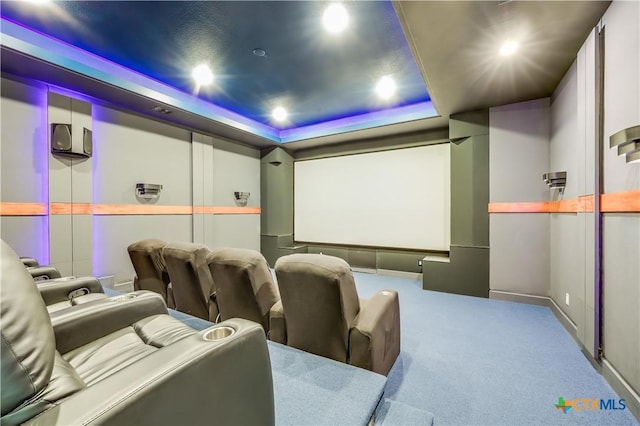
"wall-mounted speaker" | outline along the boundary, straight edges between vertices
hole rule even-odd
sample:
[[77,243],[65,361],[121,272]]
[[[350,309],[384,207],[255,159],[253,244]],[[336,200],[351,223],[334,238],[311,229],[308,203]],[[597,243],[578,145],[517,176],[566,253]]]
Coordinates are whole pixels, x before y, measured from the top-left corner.
[[51,152],[56,155],[70,156],[75,157],[83,157],[87,158],[92,156],[92,131],[83,127],[82,140],[74,140],[72,130],[71,124],[59,123],[51,123]]

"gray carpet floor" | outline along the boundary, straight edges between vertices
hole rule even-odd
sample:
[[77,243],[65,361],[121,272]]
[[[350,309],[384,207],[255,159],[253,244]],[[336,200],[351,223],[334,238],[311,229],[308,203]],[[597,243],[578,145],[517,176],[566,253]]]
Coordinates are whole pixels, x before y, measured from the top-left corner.
[[355,278],[360,298],[369,297],[379,290],[389,288],[399,290],[402,333],[401,354],[388,377],[384,398],[404,409],[383,424],[414,424],[425,415],[416,415],[411,408],[433,414],[434,425],[542,425],[558,424],[639,425],[629,410],[569,411],[565,413],[555,407],[559,397],[569,400],[576,398],[615,399],[620,398],[583,355],[576,343],[547,307],[441,293],[423,290],[421,281],[355,272]]

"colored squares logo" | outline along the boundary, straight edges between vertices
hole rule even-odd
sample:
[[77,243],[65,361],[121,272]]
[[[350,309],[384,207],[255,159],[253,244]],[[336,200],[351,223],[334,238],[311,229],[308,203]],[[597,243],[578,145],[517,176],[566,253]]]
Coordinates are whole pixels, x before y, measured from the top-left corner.
[[572,407],[571,401],[565,401],[563,397],[559,397],[557,402],[554,406],[559,410],[563,411],[563,413],[567,413]]

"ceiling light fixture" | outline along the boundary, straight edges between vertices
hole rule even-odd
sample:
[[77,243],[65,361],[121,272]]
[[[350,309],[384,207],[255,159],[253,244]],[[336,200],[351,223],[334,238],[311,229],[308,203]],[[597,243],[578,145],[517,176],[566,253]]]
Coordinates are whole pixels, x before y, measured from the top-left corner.
[[281,106],[277,106],[279,107],[274,108],[272,112],[272,116],[276,121],[281,122],[285,121],[287,119],[288,115],[286,109]]
[[329,32],[335,34],[342,32],[347,26],[349,21],[349,17],[347,12],[344,6],[340,3],[331,3],[325,10],[323,14],[322,20],[324,28]]
[[396,90],[396,84],[394,80],[389,76],[384,76],[379,79],[375,87],[375,91],[379,97],[385,100],[391,98],[395,94]]
[[504,56],[508,56],[512,55],[517,51],[519,46],[518,43],[512,40],[508,40],[510,41],[505,42],[500,49],[500,55]]
[[193,69],[192,76],[198,86],[205,86],[210,84],[214,81],[214,76],[209,66],[205,64],[201,64]]

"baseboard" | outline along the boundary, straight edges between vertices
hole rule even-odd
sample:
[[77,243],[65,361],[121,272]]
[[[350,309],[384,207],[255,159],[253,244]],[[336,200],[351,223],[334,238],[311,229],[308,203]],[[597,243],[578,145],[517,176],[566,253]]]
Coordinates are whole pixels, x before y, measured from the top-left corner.
[[372,268],[360,267],[356,267],[352,266],[351,269],[353,272],[357,272],[371,274],[376,274],[377,272],[377,270]]
[[134,291],[134,286],[133,281],[129,281],[125,282],[116,284],[112,287],[111,288],[122,293],[128,293]]
[[556,303],[552,298],[548,298],[549,302],[549,307],[556,317],[577,343],[582,347],[582,343],[578,340],[577,333],[577,326],[562,310]]
[[495,290],[489,290],[489,298],[492,299],[501,300],[529,304],[545,306],[549,306],[549,297],[515,293]]
[[405,278],[422,282],[422,274],[420,273],[401,271],[382,269],[377,269],[377,274],[382,275],[393,277]]
[[606,380],[612,387],[625,401],[627,408],[639,421],[640,419],[640,396],[631,386],[619,373],[607,359],[603,357],[602,360],[602,374]]

